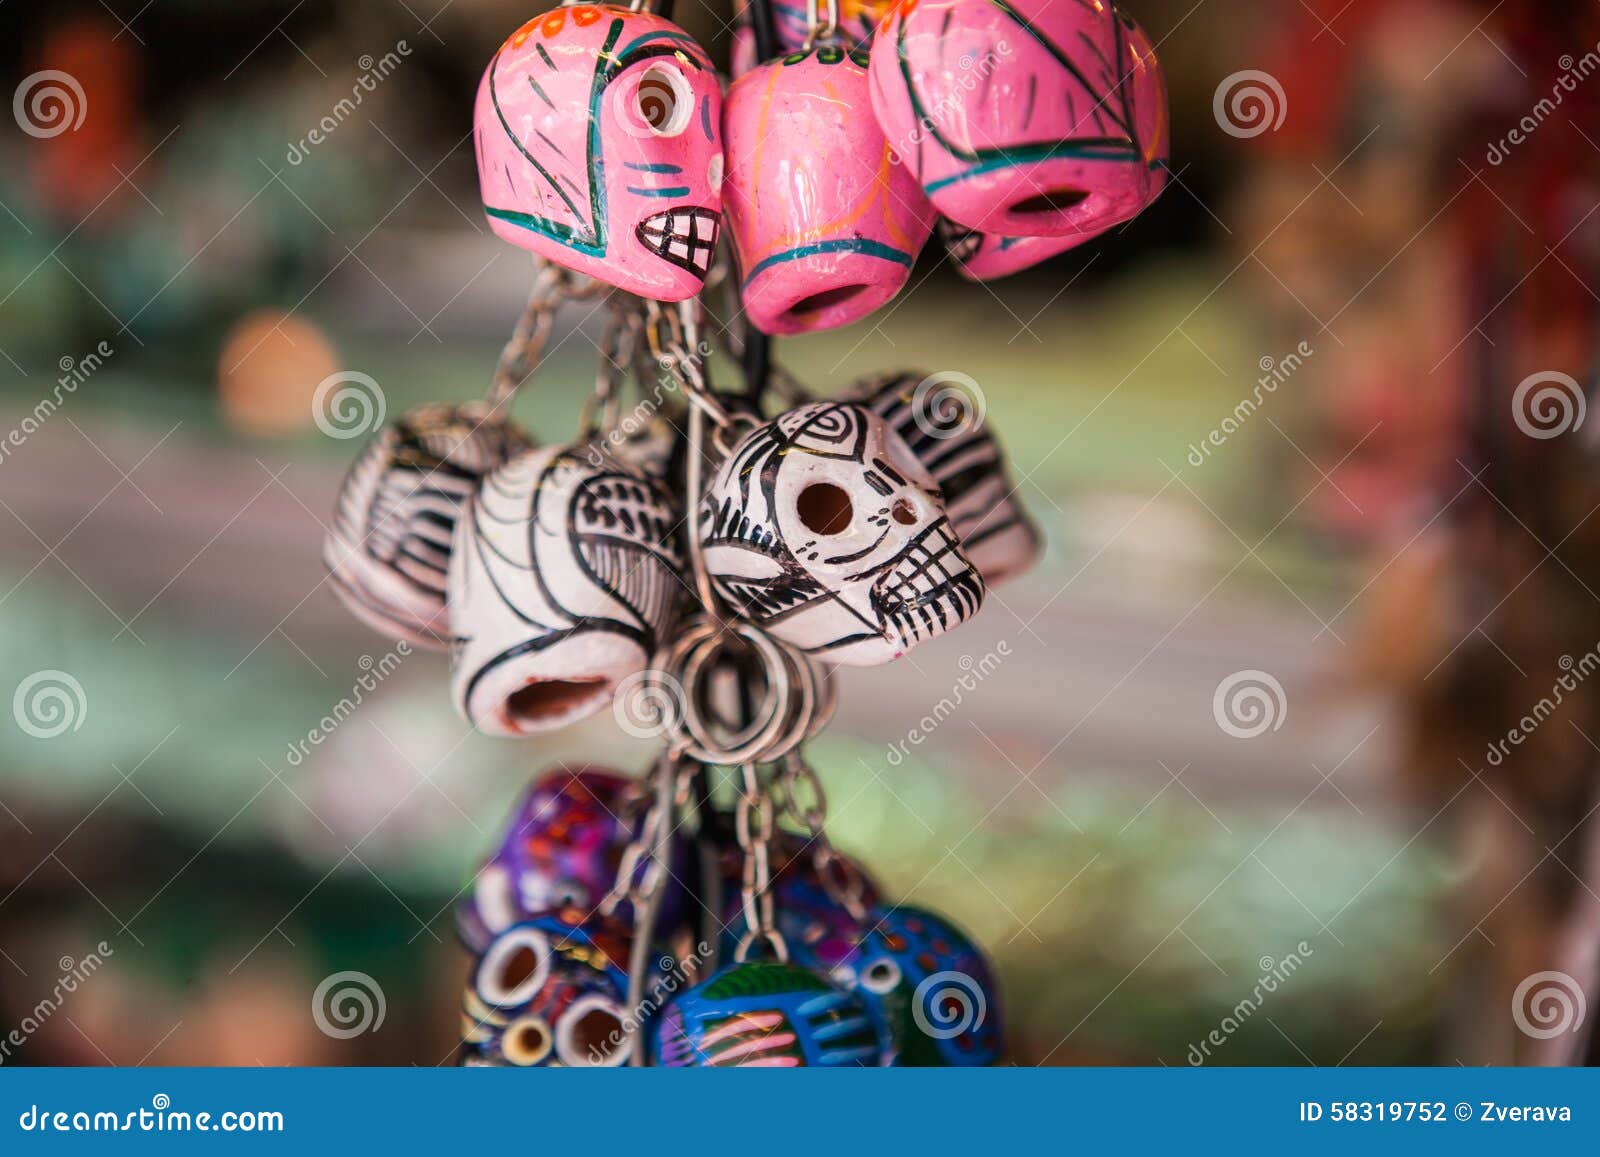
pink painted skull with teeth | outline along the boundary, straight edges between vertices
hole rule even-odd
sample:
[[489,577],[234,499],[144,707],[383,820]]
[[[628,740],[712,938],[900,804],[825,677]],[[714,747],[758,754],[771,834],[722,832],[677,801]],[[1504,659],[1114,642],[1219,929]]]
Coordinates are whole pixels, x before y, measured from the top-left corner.
[[[1110,0],[903,0],[874,38],[871,65],[873,107],[889,139],[943,216],[969,229],[1009,236],[1086,237],[1140,213],[1160,188],[1165,145],[1165,94],[1148,40]],[[1154,85],[1140,79],[1145,70],[1154,70]]]
[[608,5],[577,5],[555,9],[529,22],[501,46],[480,84],[475,114],[475,135],[482,196],[492,228],[499,236],[556,263],[641,296],[667,301],[686,300],[700,291],[714,253],[720,221],[722,170],[720,82],[707,55],[687,33],[663,17]]

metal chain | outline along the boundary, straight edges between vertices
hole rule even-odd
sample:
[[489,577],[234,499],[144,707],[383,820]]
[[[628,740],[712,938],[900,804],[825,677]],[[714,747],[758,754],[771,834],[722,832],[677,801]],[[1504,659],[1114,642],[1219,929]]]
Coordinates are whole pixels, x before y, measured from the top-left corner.
[[534,373],[547,345],[557,311],[564,302],[598,297],[611,292],[610,287],[593,279],[581,284],[574,274],[562,267],[548,263],[539,263],[527,304],[499,358],[485,399],[491,413],[502,415],[519,390]]
[[742,787],[735,814],[735,832],[743,857],[741,880],[741,901],[746,929],[734,951],[735,963],[745,963],[758,942],[765,941],[780,962],[789,960],[788,945],[776,926],[771,881],[770,844],[775,831],[774,807],[771,793],[762,781],[756,765],[748,762],[741,767]]
[[838,853],[827,836],[825,828],[827,809],[825,792],[814,770],[798,750],[786,756],[778,778],[780,806],[779,814],[793,820],[805,828],[810,837],[808,845],[817,874],[830,899],[839,904],[857,921],[865,919],[867,887],[865,878],[850,860]]

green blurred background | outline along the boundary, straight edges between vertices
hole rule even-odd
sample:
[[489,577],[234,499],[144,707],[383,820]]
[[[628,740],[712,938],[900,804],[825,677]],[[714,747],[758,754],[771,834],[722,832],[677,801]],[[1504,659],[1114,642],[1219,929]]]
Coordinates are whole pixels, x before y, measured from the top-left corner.
[[[869,863],[893,894],[945,911],[976,934],[999,963],[1015,1062],[1185,1064],[1215,1029],[1207,1063],[1442,1063],[1478,1059],[1458,1030],[1485,1006],[1505,1021],[1504,990],[1472,1006],[1456,981],[1467,955],[1451,896],[1483,851],[1402,786],[1403,703],[1361,666],[1378,562],[1417,525],[1415,463],[1444,421],[1358,473],[1331,396],[1393,347],[1434,352],[1427,294],[1346,304],[1371,270],[1446,287],[1457,247],[1440,226],[1401,248],[1455,187],[1457,93],[1505,73],[1471,30],[1489,6],[1136,1],[1171,82],[1174,181],[1144,217],[1023,276],[970,285],[931,246],[905,296],[858,326],[775,345],[787,368],[819,387],[890,369],[956,370],[977,381],[1049,544],[1044,561],[963,628],[888,669],[845,672],[838,722],[810,751],[829,789],[834,840]],[[532,277],[528,257],[491,237],[475,205],[469,102],[482,63],[532,8],[498,1],[135,3],[0,6],[0,51],[15,78],[52,68],[83,77],[89,115],[80,130],[46,140],[0,133],[0,426],[16,428],[101,341],[112,352],[0,465],[0,692],[55,670],[82,686],[70,727],[50,739],[0,727],[0,1023],[23,1021],[71,960],[106,942],[108,963],[7,1058],[14,1063],[448,1063],[465,960],[452,941],[450,907],[528,776],[562,759],[646,767],[652,752],[600,716],[554,738],[509,743],[473,734],[447,703],[443,657],[414,654],[302,763],[290,753],[390,646],[349,619],[321,581],[320,545],[337,483],[359,444],[323,436],[312,422],[311,392],[330,372],[359,371],[380,382],[389,411],[480,394]],[[543,438],[567,437],[592,378],[597,325],[579,305],[562,316],[551,357],[517,411]],[[319,980],[348,968],[376,977],[387,999],[383,1028],[346,1041],[319,1034],[306,1012]],[[1220,131],[1212,98],[1225,76],[1269,69],[1288,89],[1285,127],[1248,140]],[[1277,728],[1244,740],[1218,727],[1212,696],[1228,675],[1266,671],[1285,689]],[[403,40],[405,62],[300,165],[287,155],[363,71]],[[1190,451],[1301,340],[1316,354],[1214,453],[1195,464]],[[1004,642],[1007,657],[905,760],[889,755],[972,664]],[[722,56],[729,12],[679,0],[677,17]],[[1257,1009],[1239,1005],[1289,955],[1302,963]]]

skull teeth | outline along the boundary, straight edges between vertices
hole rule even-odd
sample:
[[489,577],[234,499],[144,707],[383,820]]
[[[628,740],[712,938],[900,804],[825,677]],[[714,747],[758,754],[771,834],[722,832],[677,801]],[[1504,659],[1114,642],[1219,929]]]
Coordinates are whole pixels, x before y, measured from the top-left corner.
[[669,210],[648,218],[638,225],[636,235],[642,244],[653,253],[672,264],[703,276],[707,273],[714,255],[720,224],[719,215],[711,210],[690,207]]
[[906,644],[937,635],[962,622],[977,610],[982,598],[982,584],[951,533],[943,518],[931,526],[905,550],[893,569],[878,582],[873,597],[892,630],[899,634]]

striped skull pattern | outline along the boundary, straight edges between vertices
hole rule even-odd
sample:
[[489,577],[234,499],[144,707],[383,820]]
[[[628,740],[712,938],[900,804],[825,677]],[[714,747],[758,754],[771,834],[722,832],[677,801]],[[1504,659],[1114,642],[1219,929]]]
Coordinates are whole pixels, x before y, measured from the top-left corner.
[[830,663],[874,666],[899,657],[917,644],[954,628],[978,610],[985,592],[984,580],[969,561],[948,518],[939,486],[898,434],[864,405],[828,402],[803,405],[755,428],[737,444],[712,481],[703,500],[701,537],[706,564],[719,593],[739,613],[781,639]]
[[483,475],[529,445],[526,435],[508,423],[486,418],[478,408],[431,405],[417,408],[380,432],[354,462],[341,487],[323,553],[332,587],[345,606],[363,622],[386,635],[418,646],[443,649],[449,637],[446,585],[450,546],[457,518]]
[[968,407],[952,407],[947,414],[939,404],[938,380],[913,371],[863,380],[850,387],[845,396],[873,410],[901,437],[939,485],[957,538],[988,586],[994,587],[1029,570],[1043,549],[1040,532],[1022,505],[1009,475],[1006,457],[987,422]]

